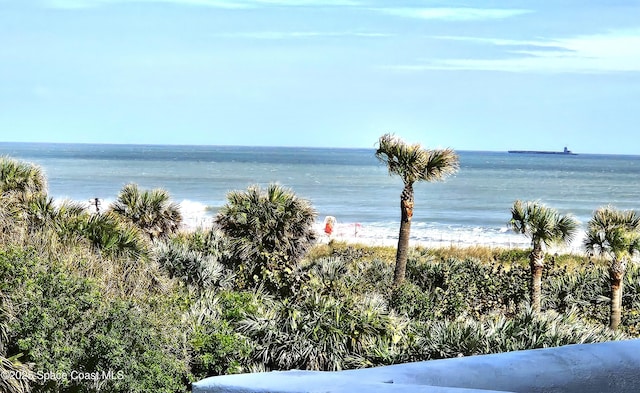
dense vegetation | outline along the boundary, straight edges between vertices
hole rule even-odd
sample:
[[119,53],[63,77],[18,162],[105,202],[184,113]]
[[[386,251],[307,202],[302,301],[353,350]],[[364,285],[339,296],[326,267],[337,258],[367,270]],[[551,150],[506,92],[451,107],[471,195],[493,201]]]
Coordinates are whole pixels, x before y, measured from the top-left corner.
[[547,256],[542,272],[540,313],[530,306],[530,251],[477,248],[410,249],[407,254],[406,280],[394,287],[395,248],[362,247],[333,242],[311,247],[315,235],[309,231],[316,215],[308,202],[298,199],[292,191],[276,186],[234,192],[216,218],[217,227],[177,233],[173,224],[179,213],[162,190],[143,191],[129,185],[115,205],[95,214],[74,203],[53,201],[46,194],[46,183],[36,168],[4,158],[0,165],[10,167],[0,185],[0,370],[1,392],[185,392],[190,382],[212,375],[267,370],[292,369],[331,370],[625,338],[640,336],[640,267],[627,263],[621,295],[621,320],[617,330],[610,329],[610,263],[604,258],[579,255]]

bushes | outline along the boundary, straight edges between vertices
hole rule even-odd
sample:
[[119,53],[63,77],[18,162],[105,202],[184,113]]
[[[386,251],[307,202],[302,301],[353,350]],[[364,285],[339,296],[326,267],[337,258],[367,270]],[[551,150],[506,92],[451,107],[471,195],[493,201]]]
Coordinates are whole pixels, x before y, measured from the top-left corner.
[[210,292],[202,295],[192,306],[185,318],[188,329],[188,342],[191,354],[191,372],[196,380],[209,376],[247,372],[252,347],[246,338],[236,328],[239,321],[257,310],[259,299],[257,295],[246,292],[231,292],[223,291],[214,295]]
[[297,265],[316,239],[316,235],[313,229],[316,212],[308,201],[297,197],[292,191],[272,183],[264,190],[257,186],[251,186],[245,191],[237,191],[227,194],[228,202],[218,212],[215,221],[230,243],[231,257],[230,261],[238,275],[238,285],[242,288],[250,288],[261,285],[271,292],[287,296],[296,292],[302,278],[296,274]]
[[[257,187],[229,195],[229,202],[216,219],[222,231],[201,230],[164,237],[180,223],[174,213],[161,214],[164,224],[153,220],[135,221],[135,214],[124,220],[114,212],[92,215],[72,203],[57,206],[42,191],[38,182],[24,183],[24,192],[16,194],[17,181],[0,201],[0,369],[43,372],[107,372],[100,380],[0,381],[0,391],[22,393],[32,387],[37,391],[184,392],[189,381],[207,376],[261,370],[299,368],[325,371],[411,361],[624,338],[624,334],[607,331],[609,292],[605,267],[577,256],[559,256],[545,267],[543,315],[535,316],[528,307],[528,251],[488,249],[412,249],[407,266],[407,281],[393,291],[391,287],[395,250],[390,248],[354,246],[335,242],[317,248],[303,260],[315,238],[312,228],[315,213],[310,205],[289,191],[273,185],[263,192]],[[630,337],[640,335],[640,267],[630,265],[625,280],[622,328]],[[145,225],[147,236],[130,221]],[[147,203],[153,209],[167,205]]]
[[241,330],[251,341],[255,349],[252,355],[252,360],[267,369],[276,370],[290,369],[325,370],[338,370],[346,368],[362,367],[382,364],[381,359],[394,351],[392,347],[400,341],[404,320],[389,313],[383,299],[373,296],[357,297],[353,296],[337,297],[310,293],[298,301],[276,300],[268,302],[255,313],[241,322]]
[[185,283],[201,289],[205,289],[214,285],[219,286],[228,286],[230,281],[229,275],[225,270],[224,266],[212,255],[192,250],[186,245],[184,245],[168,242],[157,244],[154,250],[155,258],[163,269],[168,273],[170,277],[179,279]]
[[103,380],[100,389],[112,392],[149,392],[153,391],[176,392],[183,391],[186,385],[188,368],[187,360],[183,358],[183,349],[181,341],[177,315],[171,315],[174,311],[164,306],[159,313],[155,310],[138,305],[130,301],[114,301],[103,306],[94,318],[90,332],[83,341],[83,347],[75,369],[84,372],[94,372],[111,371],[115,377]]
[[[14,317],[8,325],[6,348],[11,353],[23,353],[23,362],[33,362],[33,371],[41,373],[54,373],[65,378],[35,381],[35,387],[42,392],[98,391],[102,389],[112,392],[180,391],[184,389],[186,377],[186,361],[181,358],[180,330],[176,323],[179,310],[164,301],[156,303],[153,310],[146,304],[123,300],[105,298],[96,284],[90,280],[76,276],[55,262],[39,260],[34,253],[17,249],[0,249],[0,290],[14,306]],[[96,380],[73,380],[73,373],[98,373]]]
[[576,309],[562,315],[552,311],[536,315],[531,308],[527,307],[511,318],[497,315],[488,316],[481,320],[463,318],[451,321],[435,321],[421,322],[414,325],[415,342],[413,342],[412,359],[417,360],[437,359],[493,353],[558,346],[570,344],[600,342],[627,338],[624,334],[612,331],[603,326],[594,326],[583,321]]
[[[422,312],[422,318],[454,318],[460,315],[470,315],[476,317],[497,311],[507,314],[515,313],[518,309],[518,305],[527,299],[527,284],[528,274],[526,270],[518,266],[512,266],[507,271],[502,264],[484,264],[471,260],[460,261],[455,259],[443,261],[436,261],[429,257],[420,259],[413,257],[408,260],[407,275],[409,281],[415,284],[418,288],[410,286],[401,288],[395,296],[396,306],[402,307],[403,292],[409,290],[415,292],[406,300],[410,302],[417,296],[425,296],[430,299],[427,303],[431,304],[432,313]],[[423,291],[425,295],[419,295],[415,291]]]

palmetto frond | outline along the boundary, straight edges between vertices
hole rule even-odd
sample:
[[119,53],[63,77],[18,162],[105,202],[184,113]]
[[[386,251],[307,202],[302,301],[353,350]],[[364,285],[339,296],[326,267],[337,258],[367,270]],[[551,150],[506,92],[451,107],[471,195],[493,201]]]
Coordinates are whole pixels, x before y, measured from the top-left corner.
[[166,236],[177,231],[182,221],[182,217],[178,204],[172,202],[169,193],[165,190],[161,189],[145,190],[140,190],[136,184],[126,184],[119,194],[117,199],[111,206],[110,210],[119,215],[129,220],[143,231],[152,239],[154,239]]
[[315,210],[308,201],[297,197],[292,191],[275,184],[270,184],[265,191],[258,186],[251,186],[245,191],[234,191],[227,194],[228,203],[221,208],[215,220],[225,234],[232,240],[237,256],[246,259],[256,258],[261,252],[274,253],[281,252],[297,261],[306,251],[315,239],[315,234],[312,227],[316,216]]
[[85,215],[80,216],[76,223],[76,230],[80,235],[88,240],[93,247],[103,255],[111,257],[129,257],[134,259],[146,254],[147,250],[142,237],[140,230],[131,223],[123,221],[121,217],[112,212],[108,212],[103,214]]
[[569,243],[573,240],[579,225],[577,220],[570,215],[562,215],[555,210],[535,201],[524,202],[517,199],[514,203],[511,209],[511,218],[509,222],[511,227],[515,232],[523,234],[530,238],[534,247],[539,247],[543,244],[547,246],[553,243],[560,242]]
[[632,255],[640,250],[640,217],[634,210],[621,211],[616,209],[611,206],[607,206],[596,210],[588,224],[587,233],[584,244],[586,249],[601,254],[609,254],[617,259]]
[[385,134],[379,140],[377,150],[375,154],[380,161],[386,164],[391,175],[399,175],[405,184],[412,184],[417,181],[432,181],[441,180],[447,176],[456,172],[459,167],[459,162],[457,154],[451,149],[443,149],[429,150],[425,149],[419,144],[408,144],[393,134]]
[[3,207],[7,209],[6,213],[12,215],[14,221],[22,221],[27,227],[31,231],[49,228],[55,229],[63,235],[64,229],[68,227],[71,221],[85,212],[85,206],[77,202],[66,200],[58,203],[52,198],[42,193],[29,195],[23,194],[17,194],[10,198],[3,198],[5,202]]
[[444,178],[457,172],[459,168],[459,160],[457,155],[454,150],[448,148],[446,149],[428,150],[426,156],[426,161],[422,175],[419,180],[433,181],[445,179]]
[[42,169],[36,165],[16,160],[9,157],[0,157],[0,195],[9,193],[30,194],[44,193],[46,190],[46,179]]
[[[36,380],[36,376],[27,366],[20,363],[13,359],[10,359],[0,356],[0,374],[9,376],[0,378],[0,391],[4,393],[27,393],[32,391],[29,383],[34,383]],[[13,378],[12,375],[20,375],[20,378]]]
[[267,290],[274,292],[292,292],[301,278],[296,271],[298,263],[317,238],[313,226],[316,216],[315,210],[308,201],[297,197],[291,190],[272,183],[264,190],[258,186],[251,186],[245,191],[234,191],[227,194],[228,203],[219,209],[215,222],[221,231],[228,239],[231,251],[231,259],[239,273],[238,276],[242,285],[264,285]]

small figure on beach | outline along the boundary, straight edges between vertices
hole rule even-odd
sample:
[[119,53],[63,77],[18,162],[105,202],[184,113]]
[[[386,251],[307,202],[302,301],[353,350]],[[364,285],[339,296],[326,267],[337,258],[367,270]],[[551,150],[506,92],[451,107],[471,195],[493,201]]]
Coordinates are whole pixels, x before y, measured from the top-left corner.
[[335,217],[331,216],[327,216],[324,221],[324,231],[326,235],[330,237],[332,234],[335,225],[337,221]]
[[95,212],[98,213],[100,212],[100,208],[101,204],[100,199],[96,197],[91,200],[90,201],[90,206],[95,208]]

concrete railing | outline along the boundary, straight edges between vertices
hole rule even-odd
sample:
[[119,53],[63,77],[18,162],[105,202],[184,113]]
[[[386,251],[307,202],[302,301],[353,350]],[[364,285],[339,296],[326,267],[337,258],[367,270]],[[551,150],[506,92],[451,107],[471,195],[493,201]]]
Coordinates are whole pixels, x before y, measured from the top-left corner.
[[581,344],[559,347],[411,363],[365,369],[332,372],[292,371],[246,374],[212,377],[193,384],[193,393],[225,392],[230,393],[268,392],[277,393],[327,392],[337,393],[356,392],[389,393],[469,393],[473,392],[554,393],[640,393],[640,339],[592,344]]

